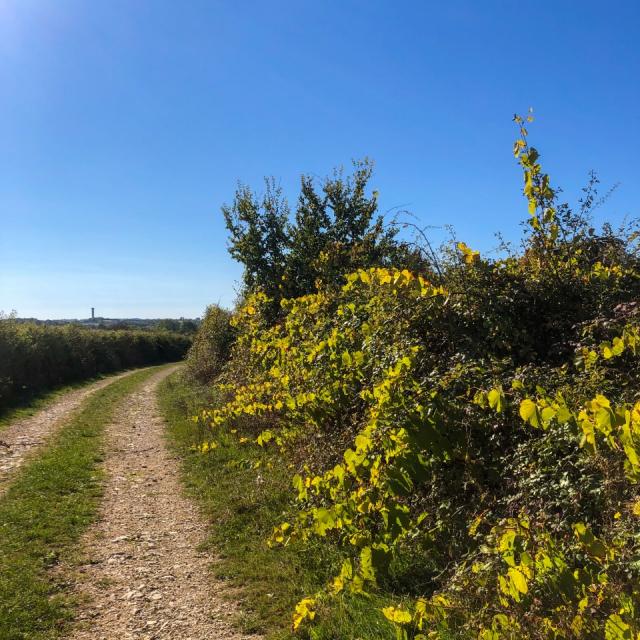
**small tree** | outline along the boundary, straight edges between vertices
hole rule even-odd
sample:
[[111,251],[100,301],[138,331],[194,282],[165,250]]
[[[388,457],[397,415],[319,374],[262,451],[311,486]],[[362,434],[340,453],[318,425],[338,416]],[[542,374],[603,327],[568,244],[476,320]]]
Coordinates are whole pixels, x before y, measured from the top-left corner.
[[270,297],[278,298],[279,288],[285,269],[285,257],[288,245],[286,227],[289,215],[289,208],[280,188],[273,178],[266,178],[265,182],[266,188],[264,194],[260,200],[248,186],[240,184],[237,189],[232,206],[224,205],[222,210],[227,228],[230,234],[229,249],[231,256],[244,265],[243,282],[247,290],[261,289]]
[[384,224],[383,216],[378,214],[378,199],[375,191],[368,194],[368,185],[373,173],[373,163],[366,159],[354,162],[354,173],[345,177],[343,169],[337,169],[318,186],[313,177],[303,174],[296,208],[292,221],[287,203],[273,179],[267,179],[265,195],[260,199],[245,185],[238,186],[233,204],[222,209],[230,236],[229,250],[232,256],[244,265],[243,283],[246,291],[260,290],[273,300],[272,317],[278,313],[280,298],[297,297],[314,291],[318,283],[340,284],[345,273],[364,267],[389,265],[404,266],[409,258],[415,263],[415,255],[396,239],[397,227]]
[[295,215],[295,222],[288,227],[290,250],[287,260],[285,276],[287,293],[293,295],[314,290],[317,275],[317,261],[322,251],[327,246],[331,221],[326,209],[326,199],[316,192],[312,177],[302,175],[301,180],[301,190]]

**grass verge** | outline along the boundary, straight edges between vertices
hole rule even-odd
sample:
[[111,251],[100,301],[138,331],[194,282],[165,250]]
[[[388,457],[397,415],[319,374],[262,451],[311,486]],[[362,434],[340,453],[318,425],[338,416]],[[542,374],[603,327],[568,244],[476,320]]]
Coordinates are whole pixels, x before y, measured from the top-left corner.
[[59,637],[70,619],[72,603],[63,586],[52,575],[51,569],[61,561],[68,562],[73,555],[74,544],[84,530],[95,518],[102,490],[102,477],[98,466],[103,458],[103,429],[111,419],[120,401],[156,371],[156,367],[138,371],[112,383],[89,398],[44,451],[21,471],[0,499],[0,640],[47,640]]
[[225,579],[230,586],[229,595],[237,600],[240,593],[242,613],[238,622],[244,632],[261,633],[274,640],[304,637],[314,640],[357,639],[394,640],[395,631],[378,611],[375,596],[366,598],[346,595],[322,607],[312,629],[303,630],[296,636],[290,630],[292,610],[301,598],[314,594],[338,572],[341,560],[338,550],[330,546],[292,544],[282,548],[269,549],[265,542],[275,526],[287,518],[291,505],[292,490],[286,462],[275,452],[241,444],[236,438],[216,437],[218,447],[202,455],[195,448],[201,438],[191,418],[202,407],[214,403],[206,389],[194,387],[179,372],[166,379],[160,386],[160,406],[166,420],[169,441],[182,460],[183,480],[189,493],[199,502],[210,524],[210,533],[207,545],[219,558],[213,569],[216,577]]

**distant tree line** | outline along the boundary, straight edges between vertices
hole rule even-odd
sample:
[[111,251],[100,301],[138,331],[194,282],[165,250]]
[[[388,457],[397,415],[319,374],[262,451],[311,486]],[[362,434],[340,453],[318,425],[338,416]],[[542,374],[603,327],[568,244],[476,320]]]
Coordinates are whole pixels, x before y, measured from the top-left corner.
[[150,319],[130,318],[122,319],[102,318],[78,320],[74,319],[52,320],[42,320],[35,318],[17,318],[15,312],[9,316],[16,324],[30,324],[46,326],[65,326],[72,325],[90,329],[109,330],[136,330],[167,331],[185,334],[194,334],[198,329],[200,319],[173,319],[169,318],[163,319]]
[[0,410],[24,397],[58,386],[125,369],[179,360],[183,358],[191,343],[191,336],[167,331],[133,330],[101,330],[86,328],[77,325],[51,326],[22,323],[0,314]]

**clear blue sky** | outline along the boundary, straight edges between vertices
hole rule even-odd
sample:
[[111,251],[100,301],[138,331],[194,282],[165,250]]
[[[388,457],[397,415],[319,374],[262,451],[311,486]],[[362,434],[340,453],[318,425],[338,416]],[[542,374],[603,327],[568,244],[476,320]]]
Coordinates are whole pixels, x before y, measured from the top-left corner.
[[173,1],[149,0],[0,0],[0,309],[43,318],[86,317],[94,305],[99,315],[114,317],[198,316],[210,301],[231,305],[241,268],[228,258],[220,205],[232,198],[237,179],[259,186],[264,174],[277,176],[293,201],[300,172],[325,175],[332,167],[366,155],[377,161],[375,181],[383,209],[401,206],[411,209],[423,224],[451,224],[468,244],[485,252],[495,245],[495,230],[515,240],[527,211],[520,194],[521,180],[510,150],[515,131],[510,116],[533,105],[537,118],[530,134],[555,182],[573,199],[591,168],[599,171],[604,185],[621,184],[602,213],[616,220],[640,214],[640,1],[553,1],[530,3],[500,1],[282,0]]

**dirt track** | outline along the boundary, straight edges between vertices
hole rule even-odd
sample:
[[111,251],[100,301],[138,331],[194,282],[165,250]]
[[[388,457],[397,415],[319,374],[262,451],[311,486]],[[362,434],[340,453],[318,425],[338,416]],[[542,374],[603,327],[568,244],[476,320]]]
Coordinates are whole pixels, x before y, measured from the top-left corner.
[[106,488],[99,521],[84,538],[82,551],[84,560],[74,577],[78,593],[86,603],[81,609],[79,626],[71,636],[72,640],[126,640],[130,639],[159,640],[238,640],[245,637],[232,630],[229,618],[234,612],[233,604],[219,595],[208,574],[209,556],[196,550],[206,535],[206,526],[196,508],[183,496],[178,476],[177,462],[168,451],[163,435],[164,423],[158,411],[155,392],[160,381],[174,369],[164,369],[132,393],[107,430],[107,454],[104,466],[107,475]]
[[86,387],[69,392],[44,409],[29,417],[14,422],[6,429],[0,432],[0,496],[5,491],[8,482],[19,467],[34,453],[45,444],[89,396],[120,378],[130,374],[126,372],[96,382]]

